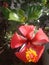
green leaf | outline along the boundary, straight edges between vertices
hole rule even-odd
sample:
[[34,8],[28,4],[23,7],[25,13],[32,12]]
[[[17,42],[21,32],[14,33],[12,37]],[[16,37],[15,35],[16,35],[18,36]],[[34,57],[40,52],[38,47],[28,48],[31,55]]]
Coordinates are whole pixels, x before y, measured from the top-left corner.
[[27,10],[28,18],[30,20],[37,20],[42,14],[41,9],[42,11],[42,6],[40,5],[31,5],[33,6],[29,6]]
[[47,0],[42,0],[42,3],[45,5],[47,2]]
[[8,19],[9,17],[10,10],[7,8],[3,8],[2,6],[1,10],[5,18]]
[[8,20],[19,21],[19,17],[16,13],[11,11],[9,14],[9,16]]
[[25,22],[26,20],[25,13],[22,9],[18,9],[17,11],[17,15],[18,15],[21,22]]
[[47,27],[49,26],[45,27],[46,32],[48,30],[49,32],[49,27]]
[[25,14],[23,10],[20,9],[16,10],[15,9],[13,10],[6,8],[2,8],[3,15],[4,15],[6,19],[19,22],[25,22],[26,20]]

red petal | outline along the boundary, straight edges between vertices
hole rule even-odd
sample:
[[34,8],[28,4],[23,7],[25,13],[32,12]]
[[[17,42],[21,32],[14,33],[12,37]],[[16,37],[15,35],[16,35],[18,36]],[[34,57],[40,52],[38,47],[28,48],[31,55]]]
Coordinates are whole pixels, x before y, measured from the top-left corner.
[[18,52],[15,52],[16,57],[17,57],[21,60],[26,63],[27,61],[26,56],[25,52],[26,53],[27,46],[26,48],[26,46]]
[[29,61],[26,59],[26,50],[30,47],[30,43],[27,44],[29,45],[24,45],[24,46],[22,49],[21,48],[19,52],[15,52],[15,54],[18,58],[26,63],[27,62]]
[[[21,60],[25,62],[28,62],[27,58],[26,58],[26,51],[27,49],[31,48],[37,52],[37,57],[36,60],[34,61],[35,63],[38,62],[39,59],[39,60],[42,54],[43,54],[43,51],[44,51],[44,46],[34,46],[34,45],[33,46],[29,44],[29,45],[25,46],[21,51],[18,52],[15,52],[15,54]],[[33,57],[33,55],[30,56]],[[24,50],[23,49],[24,49]],[[22,51],[23,50],[23,51]]]
[[35,63],[38,62],[42,55],[44,51],[45,47],[43,46],[35,46],[31,47],[37,52],[37,57],[35,61]]
[[34,31],[35,27],[32,25],[23,25],[25,26],[20,26],[19,30],[20,30],[21,33],[25,36],[31,37],[27,35],[31,35],[29,33],[33,31]]
[[41,30],[43,29],[39,29],[39,30],[36,34],[33,40],[32,41],[33,44],[37,45],[41,45],[41,44],[49,42],[49,40],[45,33]]
[[33,39],[35,35],[34,34],[34,30],[29,33],[28,34],[26,37],[28,38],[26,39],[32,40]]
[[36,51],[37,55],[36,60],[35,59],[34,63],[38,62],[42,55],[44,51],[45,47],[45,46],[33,45],[28,43],[27,48],[31,48]]
[[12,38],[11,43],[11,48],[16,48],[20,46],[24,43],[25,43],[26,40],[27,39],[21,36],[16,33],[15,33]]

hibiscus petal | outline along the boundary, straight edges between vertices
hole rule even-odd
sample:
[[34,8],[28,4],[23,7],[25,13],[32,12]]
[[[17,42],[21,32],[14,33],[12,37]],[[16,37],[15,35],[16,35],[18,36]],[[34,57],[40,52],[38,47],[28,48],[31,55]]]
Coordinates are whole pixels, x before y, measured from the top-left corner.
[[[31,58],[33,59],[30,61],[35,63],[38,62],[42,55],[44,51],[45,47],[46,46],[42,46],[29,44],[27,46],[28,49],[32,49],[31,52],[32,50],[33,54],[31,54]],[[34,59],[32,58],[35,54],[35,58]],[[36,55],[37,55],[37,56],[36,57]]]
[[34,31],[35,27],[32,25],[23,25],[25,26],[20,26],[19,31],[20,29],[20,31],[24,36],[28,36],[28,38],[30,34],[29,33],[33,31]]
[[35,46],[31,47],[37,52],[37,57],[35,61],[35,63],[38,62],[42,55],[44,51],[45,47],[46,46]]
[[15,55],[21,60],[26,63],[27,62],[29,61],[26,59],[26,50],[30,47],[30,43],[27,44],[27,46],[25,42],[25,46],[24,44],[23,48],[20,49],[19,52],[15,52]]
[[17,57],[21,60],[26,63],[27,61],[25,52],[26,52],[27,47],[25,45],[22,50],[21,48],[19,52],[15,52],[16,57]]
[[[18,58],[26,63],[27,62],[34,62],[34,63],[38,62],[38,61],[43,53],[44,49],[44,46],[37,46],[28,44],[28,45],[23,47],[23,49],[21,49],[21,51],[17,52],[15,52],[15,54]],[[32,55],[29,56],[31,57],[29,57],[27,58],[26,56],[26,52],[27,54],[28,52],[27,56],[28,56],[29,53],[30,54]],[[34,54],[31,54],[31,53],[32,52]],[[36,55],[37,52],[37,57]],[[35,54],[35,58],[34,56]],[[23,50],[24,51],[22,51],[22,50]],[[29,50],[30,50],[31,51],[29,51]],[[29,61],[28,59],[29,58]],[[27,50],[28,50],[28,51],[27,51]]]
[[11,48],[17,48],[21,46],[22,44],[26,42],[26,38],[24,38],[24,37],[19,35],[16,33],[15,33],[12,38],[11,41]]
[[49,42],[49,39],[48,38],[41,28],[40,28],[33,39],[32,38],[32,43],[36,45],[39,45]]

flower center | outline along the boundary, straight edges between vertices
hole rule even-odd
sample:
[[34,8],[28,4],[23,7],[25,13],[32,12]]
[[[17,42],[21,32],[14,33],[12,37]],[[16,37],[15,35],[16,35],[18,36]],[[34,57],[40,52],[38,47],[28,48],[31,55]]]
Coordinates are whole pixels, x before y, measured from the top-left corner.
[[29,49],[27,49],[26,53],[26,57],[29,63],[30,62],[36,62],[37,55],[36,51],[31,48]]

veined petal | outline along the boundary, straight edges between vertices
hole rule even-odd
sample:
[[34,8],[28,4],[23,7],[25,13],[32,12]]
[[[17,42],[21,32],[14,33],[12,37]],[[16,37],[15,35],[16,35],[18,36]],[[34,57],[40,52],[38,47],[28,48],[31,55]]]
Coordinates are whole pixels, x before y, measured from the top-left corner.
[[26,52],[27,50],[30,46],[30,41],[28,44],[23,46],[24,47],[20,49],[19,52],[15,52],[15,55],[21,60],[26,63],[27,61],[28,63],[28,61],[26,57]]
[[24,38],[24,37],[19,35],[16,33],[15,33],[12,38],[11,41],[11,48],[16,48],[20,46],[26,42],[26,38]]
[[[35,63],[38,62],[39,59],[39,60],[42,54],[43,54],[43,51],[44,51],[44,46],[35,46],[35,45],[31,45],[31,44],[28,45],[27,46],[24,46],[24,48],[23,48],[21,51],[18,52],[15,52],[15,54],[18,58],[26,63],[26,62],[33,62]],[[24,50],[23,49],[24,49]],[[23,51],[22,51],[23,50]]]
[[[44,51],[45,47],[46,46],[40,46],[29,44],[27,46],[27,52],[25,52],[29,54],[27,54],[27,58],[28,62],[34,62],[34,63],[38,62],[42,55]],[[29,55],[30,55],[30,56],[29,57]]]
[[35,63],[38,62],[41,57],[44,51],[45,47],[46,46],[33,46],[33,49],[36,51],[37,55],[36,60],[35,58]]
[[26,63],[27,61],[26,56],[25,52],[26,53],[27,46],[24,46],[22,50],[21,48],[19,52],[15,52],[16,57],[17,57],[21,60]]
[[34,31],[35,27],[32,25],[23,25],[25,26],[20,26],[19,31],[20,29],[20,31],[24,36],[28,36],[29,33],[33,31]]
[[34,38],[35,34],[34,35],[34,30],[32,31],[29,33],[28,33],[26,37],[28,38],[26,39],[32,40]]
[[41,28],[39,28],[39,29],[35,36],[32,40],[32,43],[36,45],[39,45],[49,42],[49,39],[48,38]]

